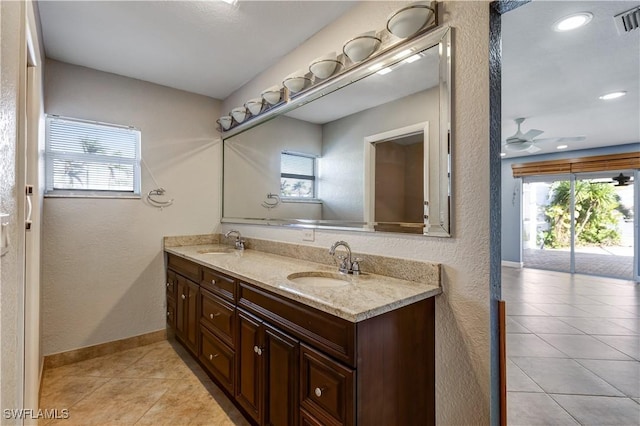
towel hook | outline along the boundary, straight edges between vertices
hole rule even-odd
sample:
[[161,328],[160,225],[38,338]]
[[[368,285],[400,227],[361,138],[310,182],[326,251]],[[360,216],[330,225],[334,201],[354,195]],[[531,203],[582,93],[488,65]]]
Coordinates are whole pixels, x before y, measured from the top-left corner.
[[167,207],[173,204],[174,200],[173,198],[167,201],[164,201],[153,198],[155,196],[165,196],[166,190],[161,187],[156,189],[150,190],[147,194],[147,200],[152,206],[160,208]]

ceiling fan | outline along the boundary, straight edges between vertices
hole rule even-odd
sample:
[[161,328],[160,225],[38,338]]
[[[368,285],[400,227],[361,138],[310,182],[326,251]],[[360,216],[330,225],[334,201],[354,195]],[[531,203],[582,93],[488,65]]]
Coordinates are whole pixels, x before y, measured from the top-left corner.
[[507,150],[514,152],[525,152],[534,153],[542,150],[535,144],[543,142],[553,142],[560,143],[577,142],[585,140],[585,136],[568,137],[548,138],[534,139],[545,131],[532,129],[523,134],[520,127],[525,120],[525,118],[517,118],[515,121],[517,125],[517,130],[514,135],[506,139],[505,146]]
[[621,173],[617,176],[612,178],[613,181],[618,183],[617,184],[613,186],[625,186],[629,185],[632,180],[630,176],[625,176],[625,175]]

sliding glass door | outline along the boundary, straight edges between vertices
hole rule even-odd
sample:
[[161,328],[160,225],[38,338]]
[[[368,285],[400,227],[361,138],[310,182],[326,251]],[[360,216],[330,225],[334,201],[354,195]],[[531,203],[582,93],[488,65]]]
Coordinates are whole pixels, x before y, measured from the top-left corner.
[[570,222],[570,205],[557,202],[556,198],[561,195],[558,188],[570,188],[571,182],[567,177],[554,176],[541,179],[527,178],[523,184],[523,207],[522,211],[523,223],[522,231],[523,251],[523,265],[528,268],[553,270],[563,272],[571,272],[571,249],[570,233],[567,233],[567,226]]
[[[584,274],[605,276],[630,280],[634,279],[634,208],[635,210],[633,172],[622,171],[593,174],[576,174],[574,193],[575,204],[574,249],[574,272]],[[615,177],[618,181],[611,181]]]
[[618,171],[533,178],[527,178],[523,183],[523,262],[525,267],[602,276],[638,281],[638,272],[640,264],[637,245],[638,237],[638,204],[637,171]]

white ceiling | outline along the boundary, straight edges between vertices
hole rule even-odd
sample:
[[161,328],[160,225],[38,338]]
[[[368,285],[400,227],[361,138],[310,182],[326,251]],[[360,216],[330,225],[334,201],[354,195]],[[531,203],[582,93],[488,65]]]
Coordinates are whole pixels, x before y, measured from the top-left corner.
[[[620,36],[616,30],[613,17],[640,4],[636,1],[545,1],[537,0],[502,15],[502,30],[503,67],[502,76],[502,141],[516,132],[515,118],[526,117],[522,129],[523,133],[530,129],[539,129],[545,131],[539,138],[586,136],[586,140],[569,144],[569,150],[640,142],[640,28]],[[576,30],[562,33],[553,31],[552,25],[561,18],[573,13],[589,11],[594,15],[590,24]],[[628,92],[626,96],[615,100],[605,101],[598,99],[601,94],[620,90]],[[557,152],[557,143],[540,143],[538,154]],[[507,152],[507,158],[530,154]]]
[[[223,99],[354,5],[347,1],[240,1],[238,6],[233,7],[221,1],[107,1],[42,1],[38,2],[46,55],[50,58]],[[570,144],[569,150],[640,142],[640,29],[618,36],[612,16],[638,6],[638,1],[552,1],[536,0],[504,15],[502,21],[503,47],[503,139],[516,133],[515,118],[526,117],[522,130],[539,129],[545,131],[539,138],[585,136],[587,140]],[[553,31],[552,24],[562,17],[579,11],[589,11],[595,16],[588,25],[575,31],[560,33]],[[608,102],[597,99],[600,95],[615,90],[626,90],[628,96]],[[556,144],[540,142],[538,154],[556,151]],[[529,153],[509,153],[507,158]]]
[[48,58],[130,77],[209,96],[218,99],[223,99],[353,6],[353,1],[241,1],[235,7],[219,0],[199,1],[42,1],[38,3],[43,33],[45,51]]

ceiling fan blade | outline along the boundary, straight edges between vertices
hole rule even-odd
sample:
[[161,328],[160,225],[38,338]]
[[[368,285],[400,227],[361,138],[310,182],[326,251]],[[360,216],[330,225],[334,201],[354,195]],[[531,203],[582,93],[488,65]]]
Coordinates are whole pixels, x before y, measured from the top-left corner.
[[586,136],[578,136],[574,137],[559,137],[557,141],[561,143],[574,142],[580,142],[586,140]]
[[532,129],[528,131],[522,136],[523,139],[530,140],[540,135],[540,134],[544,133],[544,131],[535,129]]
[[586,136],[578,136],[576,137],[564,137],[548,138],[544,138],[536,139],[532,142],[541,143],[561,143],[578,142],[586,140]]
[[530,141],[519,140],[521,141],[509,142],[505,143],[505,149],[509,151],[516,152],[521,152],[526,151],[533,146],[533,143]]

